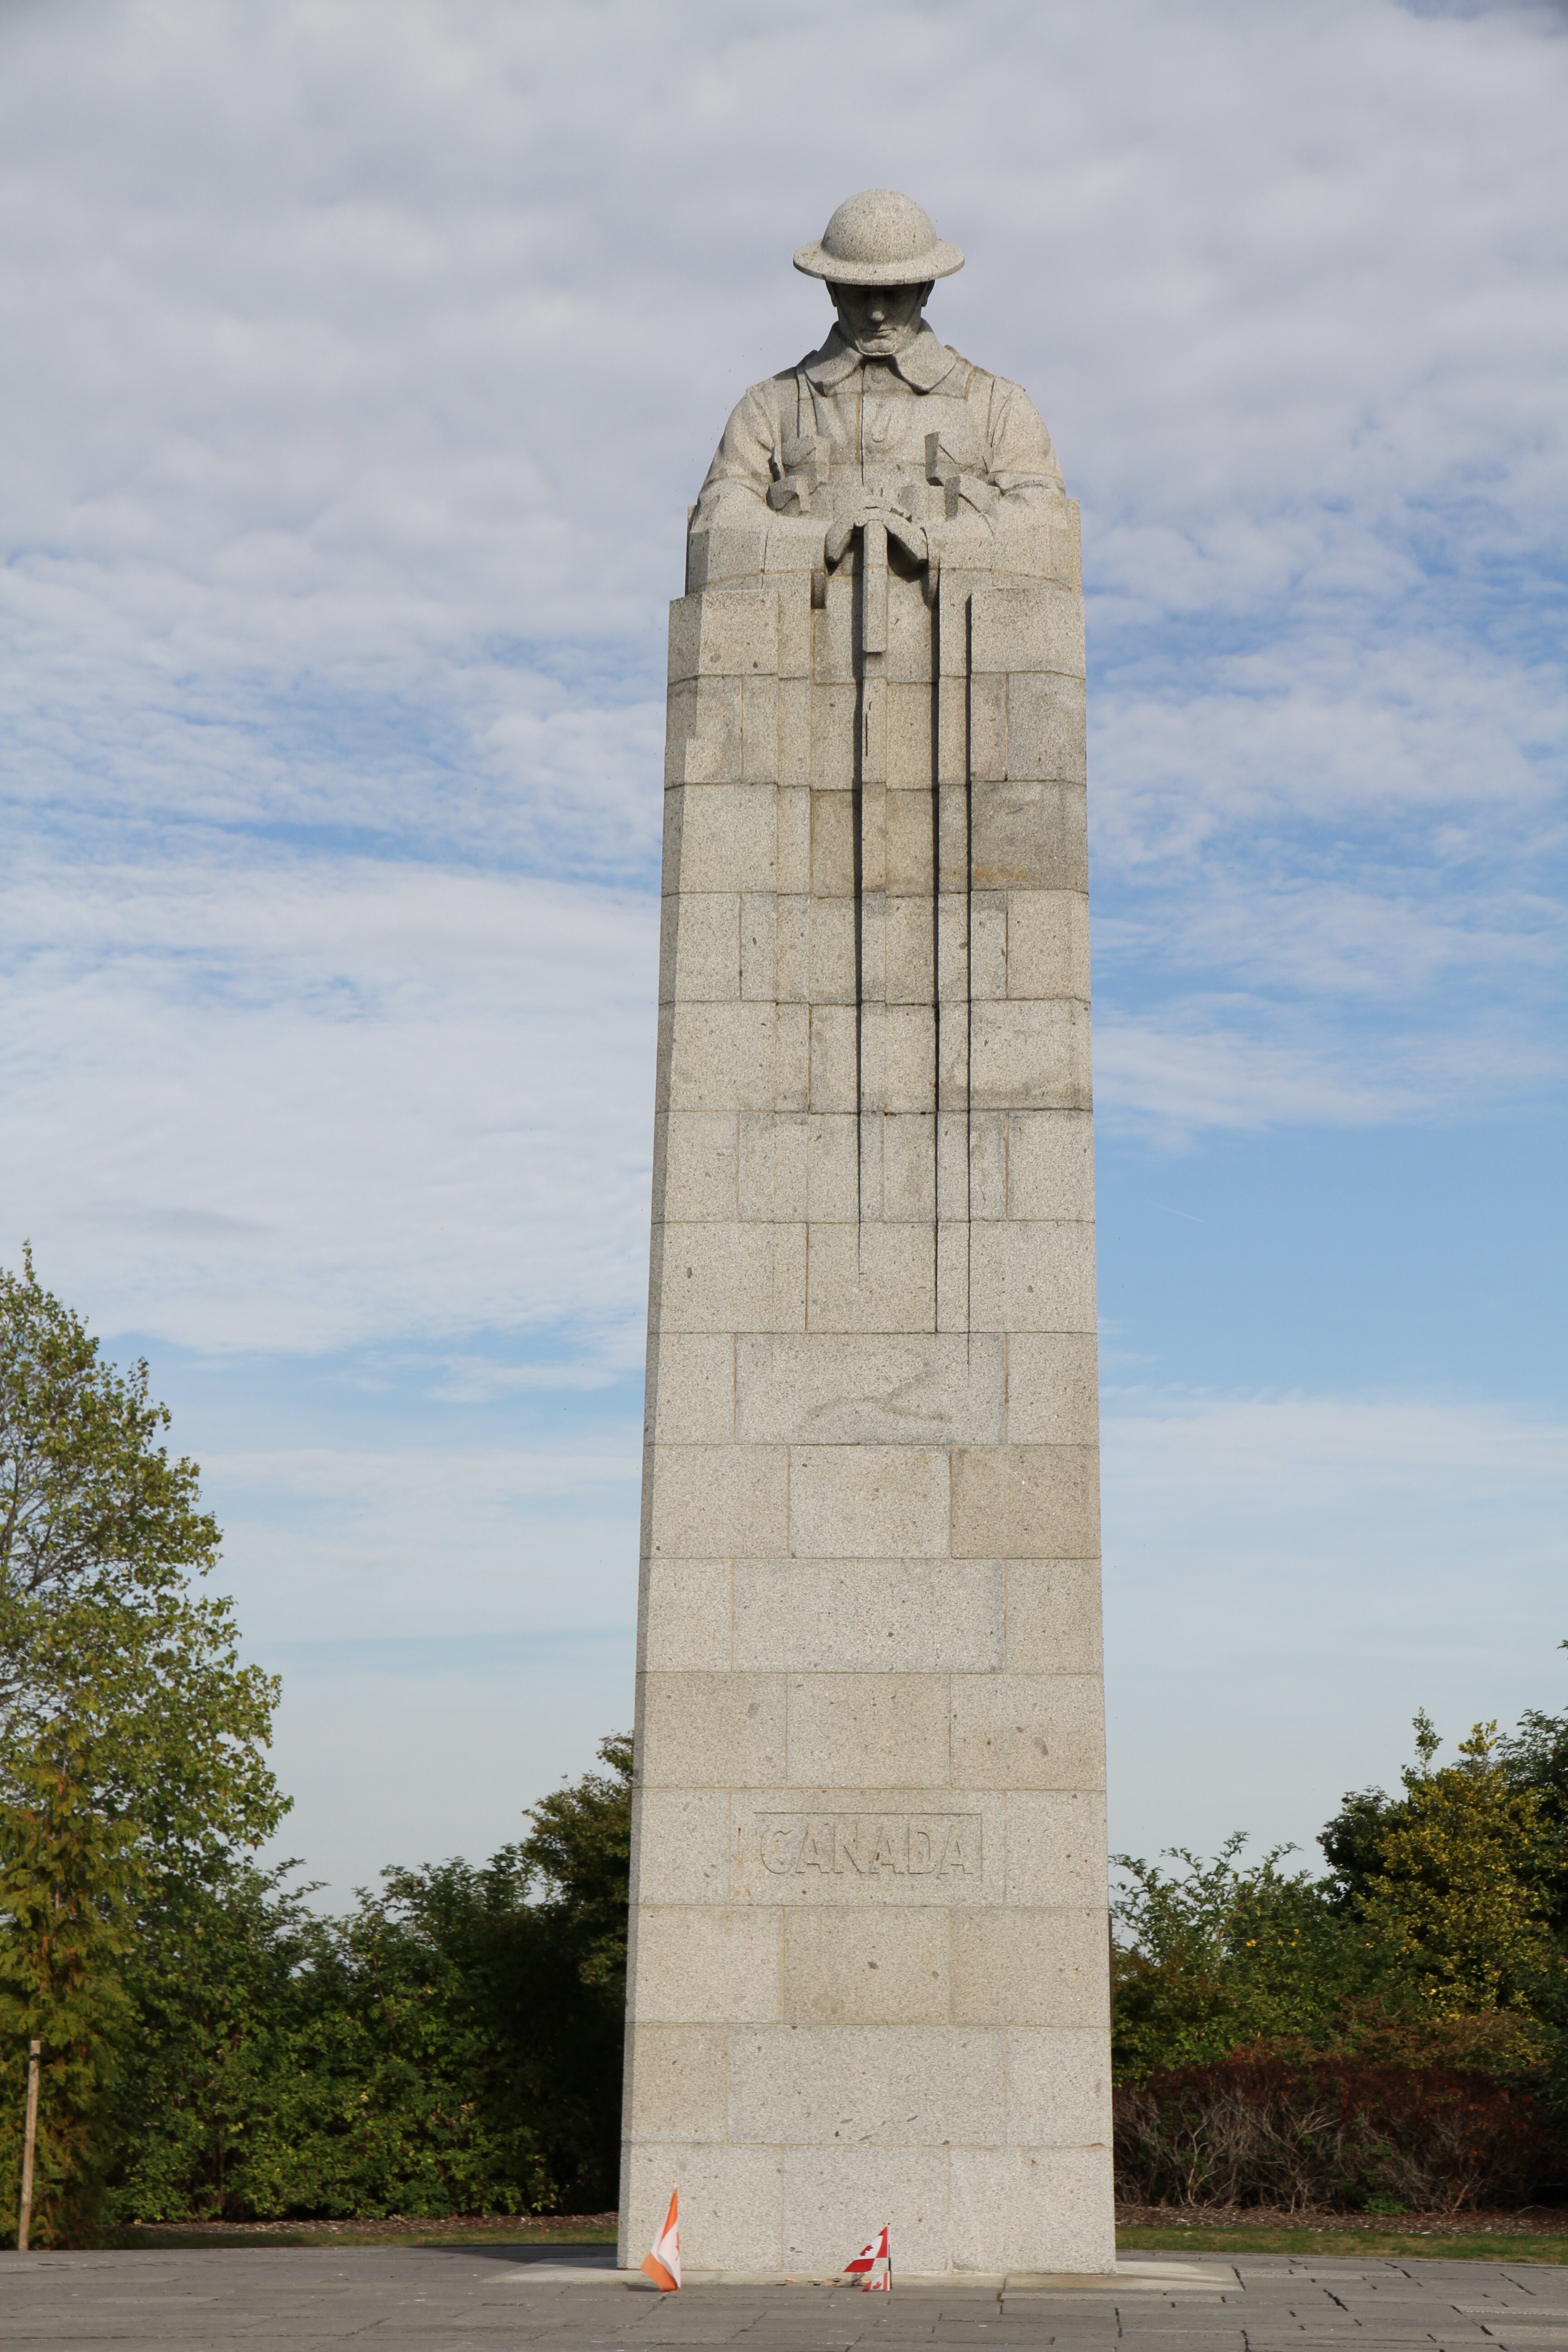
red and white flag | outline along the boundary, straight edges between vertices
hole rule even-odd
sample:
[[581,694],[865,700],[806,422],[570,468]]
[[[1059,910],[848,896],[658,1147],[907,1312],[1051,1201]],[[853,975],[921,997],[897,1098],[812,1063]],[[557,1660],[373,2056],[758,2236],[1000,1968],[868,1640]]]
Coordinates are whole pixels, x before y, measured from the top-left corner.
[[662,2292],[679,2291],[681,2283],[679,2237],[678,2189],[673,2188],[665,2222],[657,2235],[652,2249],[642,2262],[641,2269]]
[[859,2275],[862,2288],[868,2291],[890,2291],[891,2280],[889,2228],[885,2225],[879,2234],[845,2268],[846,2274]]

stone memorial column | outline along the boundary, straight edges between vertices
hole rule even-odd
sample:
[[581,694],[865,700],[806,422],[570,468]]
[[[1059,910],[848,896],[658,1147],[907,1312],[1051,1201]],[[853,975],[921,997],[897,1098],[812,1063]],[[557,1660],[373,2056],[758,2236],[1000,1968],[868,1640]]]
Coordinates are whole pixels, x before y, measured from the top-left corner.
[[909,199],[877,191],[849,201],[796,264],[828,280],[840,317],[823,349],[742,401],[692,517],[686,595],[672,605],[621,2257],[636,2263],[679,2185],[684,2259],[696,2272],[834,2272],[886,2221],[903,2272],[1105,2271],[1112,2256],[1081,609],[1077,524],[1042,424],[1024,394],[941,345],[920,314],[931,282],[961,261]]

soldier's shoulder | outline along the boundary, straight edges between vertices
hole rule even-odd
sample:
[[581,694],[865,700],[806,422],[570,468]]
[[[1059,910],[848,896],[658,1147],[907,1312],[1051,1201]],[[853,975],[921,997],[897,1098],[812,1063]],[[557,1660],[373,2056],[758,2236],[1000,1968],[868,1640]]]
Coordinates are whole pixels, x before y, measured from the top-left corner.
[[987,370],[970,361],[953,347],[946,345],[945,350],[957,367],[967,371],[969,393],[977,396],[988,392],[997,400],[1019,400],[1032,409],[1036,404],[1025,387],[1012,380]]
[[758,404],[770,411],[776,407],[782,395],[794,388],[800,365],[805,362],[782,370],[748,386],[736,406],[741,407],[750,404]]

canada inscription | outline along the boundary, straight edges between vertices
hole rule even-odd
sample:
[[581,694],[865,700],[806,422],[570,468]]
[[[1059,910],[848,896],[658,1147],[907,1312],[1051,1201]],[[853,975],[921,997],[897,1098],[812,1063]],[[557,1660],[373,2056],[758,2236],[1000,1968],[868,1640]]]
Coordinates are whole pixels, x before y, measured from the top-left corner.
[[757,1846],[763,1866],[775,1875],[811,1871],[826,1874],[952,1876],[979,1880],[982,1868],[982,1820],[978,1814],[913,1815],[791,1814],[768,1812],[757,1815]]

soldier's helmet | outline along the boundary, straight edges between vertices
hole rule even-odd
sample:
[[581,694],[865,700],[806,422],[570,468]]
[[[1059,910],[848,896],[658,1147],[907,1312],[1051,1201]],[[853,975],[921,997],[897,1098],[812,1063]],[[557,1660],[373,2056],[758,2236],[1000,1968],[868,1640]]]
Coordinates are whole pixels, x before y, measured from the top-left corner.
[[963,255],[955,246],[938,238],[932,223],[921,207],[898,191],[866,190],[844,201],[833,214],[821,238],[797,250],[794,265],[801,272],[840,284],[883,286],[916,284],[953,274],[963,266]]

